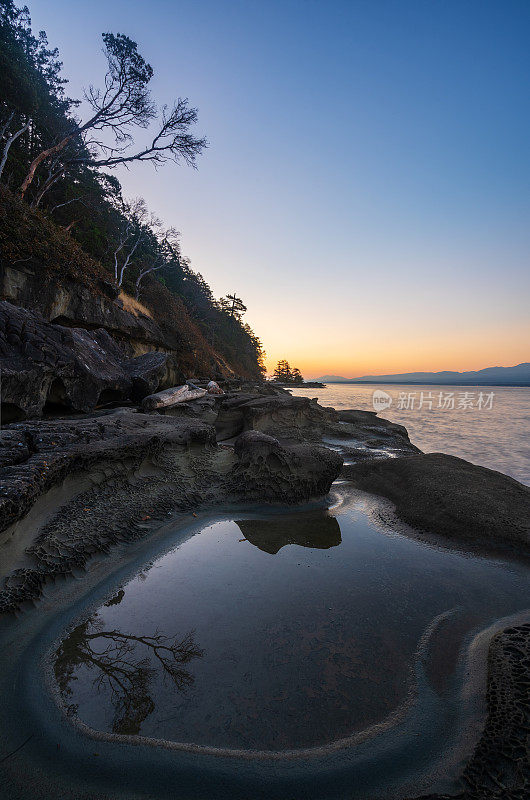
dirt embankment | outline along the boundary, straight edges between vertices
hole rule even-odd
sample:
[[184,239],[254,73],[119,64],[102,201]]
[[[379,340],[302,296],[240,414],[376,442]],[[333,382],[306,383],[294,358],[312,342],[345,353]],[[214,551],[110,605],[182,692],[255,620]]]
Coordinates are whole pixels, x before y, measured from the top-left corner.
[[67,232],[14,196],[4,187],[0,187],[0,299],[38,313],[45,321],[66,327],[93,330],[102,328],[120,345],[125,356],[130,357],[153,351],[168,352],[188,376],[230,377],[235,374],[252,378],[238,362],[230,363],[212,347],[188,312],[184,302],[155,279],[146,279],[140,305],[115,287],[109,270],[85,252]]

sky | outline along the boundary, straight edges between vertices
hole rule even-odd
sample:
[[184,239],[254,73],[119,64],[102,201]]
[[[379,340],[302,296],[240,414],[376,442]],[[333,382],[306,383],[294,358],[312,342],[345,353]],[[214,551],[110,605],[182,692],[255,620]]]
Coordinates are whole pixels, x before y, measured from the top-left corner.
[[128,34],[154,69],[153,96],[160,105],[185,96],[199,109],[198,134],[205,134],[211,144],[194,169],[169,164],[157,171],[145,163],[117,173],[127,197],[144,196],[152,211],[182,232],[182,249],[219,297],[235,291],[249,308],[245,318],[263,341],[270,370],[281,357],[300,368],[305,377],[333,374],[352,376],[426,370],[465,370],[530,361],[530,103],[530,3],[525,0],[303,0],[89,0],[29,0],[34,30],[46,29],[51,45],[59,46],[70,96],[81,97],[83,85],[101,85],[105,69],[100,33],[108,31]]

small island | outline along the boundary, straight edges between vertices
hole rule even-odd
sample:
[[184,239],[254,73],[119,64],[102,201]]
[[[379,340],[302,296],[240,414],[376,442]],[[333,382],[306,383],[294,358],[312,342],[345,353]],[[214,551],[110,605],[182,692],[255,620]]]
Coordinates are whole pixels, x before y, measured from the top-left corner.
[[[510,108],[525,109],[526,86],[520,76],[528,48],[525,3],[467,9],[468,3],[233,3],[173,3],[125,4],[35,2],[33,24],[28,7],[4,0],[0,14],[0,798],[7,800],[518,800],[529,797],[528,759],[530,488],[526,486],[529,364],[523,361],[521,255],[516,228],[523,157]],[[432,391],[409,386],[401,401],[379,387],[349,386],[338,373],[364,376],[352,382],[430,382]],[[504,404],[494,405],[469,390],[493,380]],[[504,454],[500,467],[490,459],[495,446]],[[470,370],[500,358],[506,366]],[[137,42],[122,31],[122,23],[145,40]],[[469,129],[468,113],[485,114]],[[63,39],[64,68],[54,38]]]
[[270,382],[276,386],[286,388],[299,388],[303,387],[310,388],[325,388],[325,384],[318,381],[306,381],[297,367],[291,368],[287,360],[281,358],[277,363]]

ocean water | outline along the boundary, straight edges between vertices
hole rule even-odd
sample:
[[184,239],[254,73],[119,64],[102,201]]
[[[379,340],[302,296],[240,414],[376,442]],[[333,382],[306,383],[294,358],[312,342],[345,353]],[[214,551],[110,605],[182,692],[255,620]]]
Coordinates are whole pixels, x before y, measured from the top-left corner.
[[382,390],[392,397],[392,406],[378,412],[379,416],[404,425],[412,442],[425,452],[442,452],[460,457],[477,464],[505,473],[525,484],[530,485],[530,388],[510,387],[406,385],[359,384],[355,385],[329,384],[323,389],[292,389],[293,395],[316,397],[322,405],[343,409],[374,410],[373,397],[374,390]]

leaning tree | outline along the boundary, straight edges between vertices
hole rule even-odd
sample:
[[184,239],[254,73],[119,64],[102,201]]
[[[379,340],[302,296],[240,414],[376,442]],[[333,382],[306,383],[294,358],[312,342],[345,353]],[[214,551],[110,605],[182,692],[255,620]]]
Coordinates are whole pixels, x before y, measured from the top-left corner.
[[[46,159],[55,162],[44,183],[51,188],[71,164],[86,164],[93,167],[110,168],[133,162],[146,161],[159,165],[168,161],[182,161],[194,167],[196,158],[207,145],[206,139],[197,137],[189,130],[197,121],[197,109],[189,107],[188,99],[177,98],[171,109],[165,105],[158,114],[148,86],[153,74],[152,68],[138,52],[136,43],[123,34],[104,33],[103,40],[108,66],[102,88],[98,89],[91,85],[85,92],[85,98],[93,112],[86,122],[73,120],[57,141],[41,151],[32,161],[19,191],[23,197],[33,182],[37,169]],[[134,147],[134,132],[151,126],[156,119],[156,130],[144,147]]]
[[230,316],[240,320],[241,318],[248,309],[241,299],[235,294],[228,294],[219,300],[219,305],[222,310],[227,312]]

